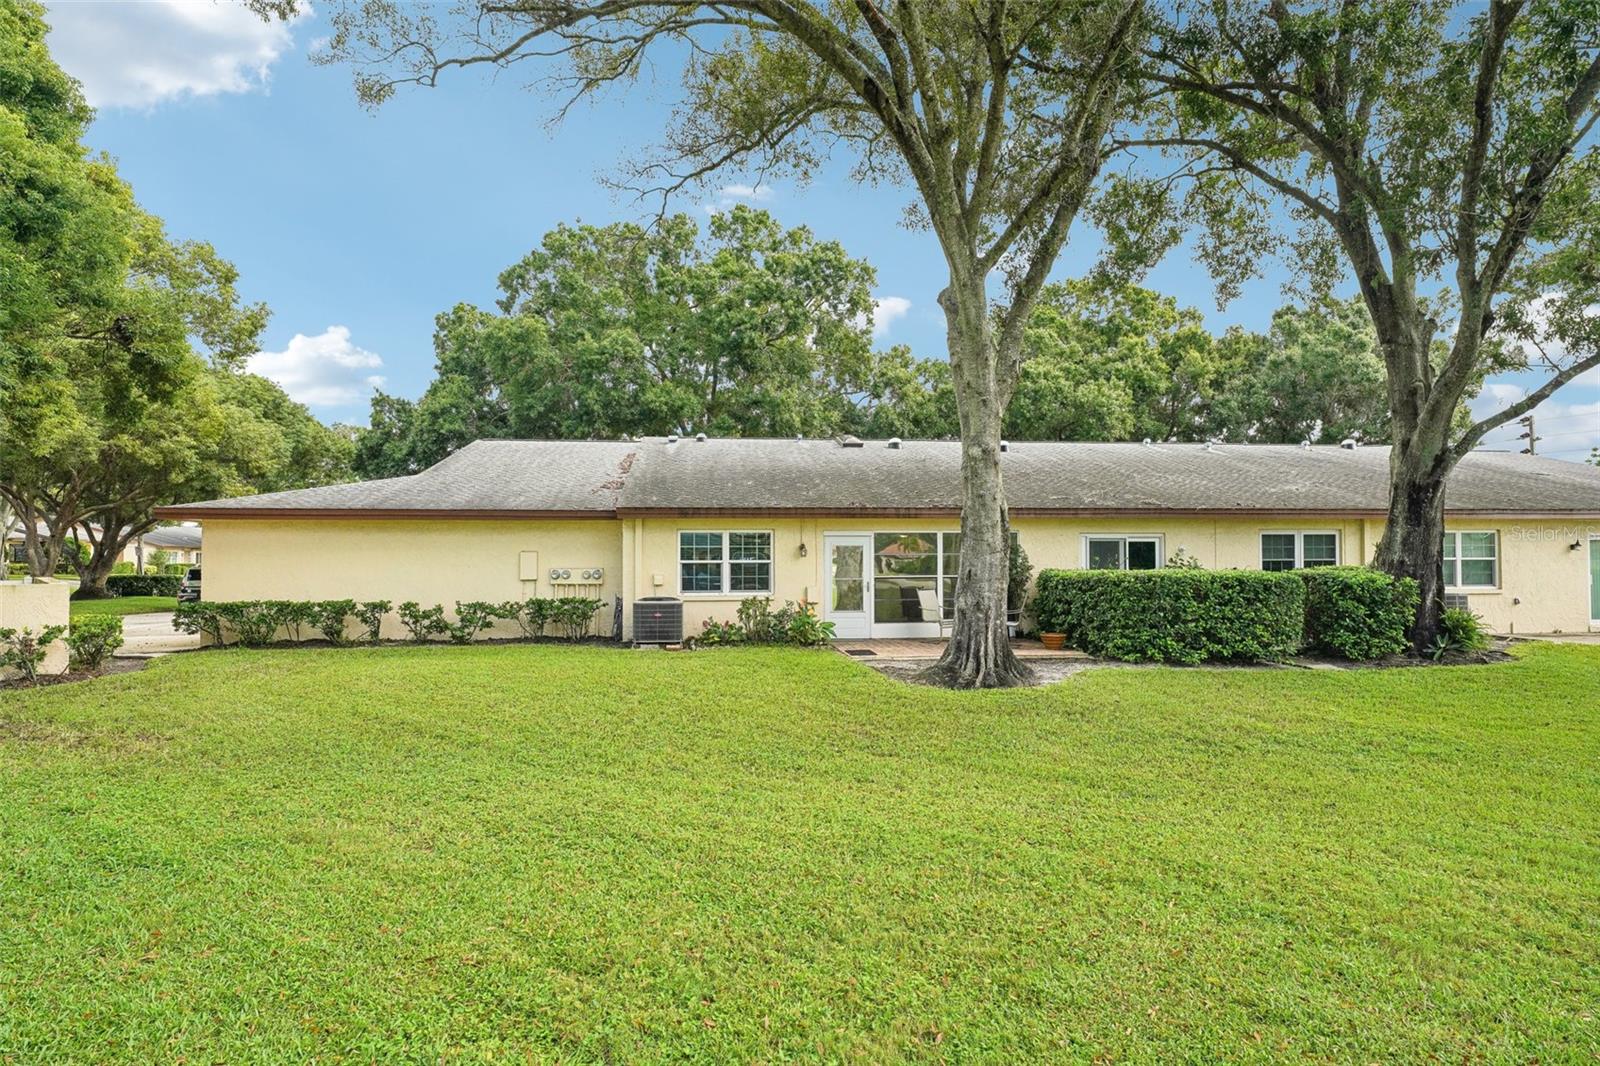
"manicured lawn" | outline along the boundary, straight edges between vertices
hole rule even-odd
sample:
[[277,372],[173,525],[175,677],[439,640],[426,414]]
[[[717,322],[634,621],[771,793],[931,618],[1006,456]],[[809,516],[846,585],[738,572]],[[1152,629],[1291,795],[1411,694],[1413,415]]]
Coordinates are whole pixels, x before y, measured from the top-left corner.
[[744,649],[677,654],[540,646],[205,653],[159,659],[145,672],[0,697],[0,1061],[119,1061],[839,1060],[1591,1061],[1600,1051],[1600,648],[1533,646],[1509,666],[1384,671],[1101,670],[1046,689],[974,696],[899,686],[833,653]]
[[170,611],[176,610],[176,599],[172,597],[150,596],[129,596],[106,599],[86,600],[72,600],[70,606],[71,616],[75,618],[89,616],[123,616],[131,614]]

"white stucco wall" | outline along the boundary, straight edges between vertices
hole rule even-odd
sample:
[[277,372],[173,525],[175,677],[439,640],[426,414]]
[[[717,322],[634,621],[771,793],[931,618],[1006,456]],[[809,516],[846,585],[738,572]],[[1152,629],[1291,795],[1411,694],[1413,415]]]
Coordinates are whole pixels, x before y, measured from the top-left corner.
[[[37,634],[50,625],[68,625],[70,616],[69,603],[71,586],[57,582],[25,583],[5,581],[0,583],[0,629],[30,629]],[[67,670],[69,654],[64,641],[58,640],[50,645],[40,673],[59,674]],[[3,676],[11,677],[14,671],[7,671]]]

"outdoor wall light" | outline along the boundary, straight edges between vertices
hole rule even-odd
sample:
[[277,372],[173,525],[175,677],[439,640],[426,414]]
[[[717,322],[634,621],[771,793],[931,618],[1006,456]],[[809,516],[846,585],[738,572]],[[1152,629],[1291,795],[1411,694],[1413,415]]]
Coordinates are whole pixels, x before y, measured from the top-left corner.
[[1570,546],[1570,550],[1577,551],[1581,549],[1582,543],[1581,539],[1574,541]]
[[801,558],[807,557],[808,551],[807,545],[803,542],[801,542],[798,547],[798,553]]

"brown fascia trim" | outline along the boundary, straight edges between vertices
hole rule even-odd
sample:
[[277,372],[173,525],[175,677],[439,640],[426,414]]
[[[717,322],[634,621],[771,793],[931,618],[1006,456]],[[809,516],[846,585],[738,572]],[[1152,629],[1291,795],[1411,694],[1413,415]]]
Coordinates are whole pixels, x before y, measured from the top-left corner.
[[615,520],[618,516],[614,510],[415,509],[293,508],[252,507],[248,508],[189,508],[182,505],[153,508],[156,518],[200,520],[211,518],[240,519],[282,519],[286,518],[363,520],[368,519],[438,519],[443,520],[466,519]]
[[[959,508],[693,508],[641,507],[610,510],[411,509],[296,508],[192,508],[176,505],[152,509],[155,517],[165,519],[279,519],[590,520],[656,518],[764,517],[769,518],[959,518]],[[1301,517],[1359,519],[1387,517],[1383,509],[1291,508],[1016,508],[1009,510],[1012,518],[1162,517],[1167,518],[1242,517]],[[1510,512],[1502,510],[1445,509],[1446,517],[1457,518],[1600,520],[1600,511],[1560,511]]]

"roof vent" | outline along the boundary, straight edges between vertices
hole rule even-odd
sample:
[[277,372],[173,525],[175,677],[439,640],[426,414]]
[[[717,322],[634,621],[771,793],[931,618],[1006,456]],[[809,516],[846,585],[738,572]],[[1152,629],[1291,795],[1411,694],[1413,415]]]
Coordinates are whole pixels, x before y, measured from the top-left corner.
[[1005,440],[1001,440],[999,446],[1000,452],[1008,452],[1009,448],[1009,442]]
[[1142,444],[1147,447],[1153,446],[1153,442],[1150,437],[1146,437],[1142,439]]
[[696,432],[695,439],[698,442],[705,442],[707,439],[707,435],[703,432]]
[[1309,439],[1305,439],[1300,442],[1300,449],[1309,449],[1313,446]]
[[897,450],[901,448],[902,442],[900,438],[896,437],[892,437],[886,442],[888,448]]
[[1357,446],[1358,442],[1353,438],[1345,438],[1340,443],[1340,448],[1347,450],[1354,450]]
[[841,446],[845,448],[860,448],[864,446],[864,442],[859,438],[853,435],[845,435],[841,440]]
[[666,442],[669,444],[676,444],[680,438],[676,433],[667,435]]

